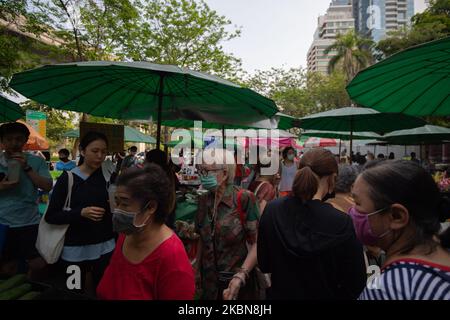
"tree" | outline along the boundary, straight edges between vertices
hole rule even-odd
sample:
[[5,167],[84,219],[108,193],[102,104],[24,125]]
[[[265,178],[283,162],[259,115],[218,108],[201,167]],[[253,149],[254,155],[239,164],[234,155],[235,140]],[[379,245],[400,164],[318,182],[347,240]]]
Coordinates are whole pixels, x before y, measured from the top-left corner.
[[329,63],[329,71],[330,73],[336,69],[339,63],[341,63],[343,72],[345,73],[347,82],[350,82],[359,71],[372,63],[373,58],[371,50],[373,46],[373,41],[367,38],[362,37],[353,30],[349,30],[347,33],[338,35],[334,43],[324,50],[324,54],[327,55],[334,50],[337,53],[331,59]]
[[422,13],[414,15],[411,20],[411,26],[406,28],[388,33],[389,37],[379,42],[376,48],[381,54],[376,58],[381,59],[407,48],[427,42],[450,36],[450,0],[432,0],[429,7]]
[[249,77],[244,81],[245,85],[254,90],[271,98],[282,108],[284,113],[300,117],[313,113],[324,111],[341,107],[348,106],[350,101],[345,88],[346,83],[345,76],[342,72],[334,72],[330,75],[326,75],[316,72],[309,72],[300,68],[292,68],[288,70],[280,68],[274,68],[264,71],[257,71],[254,75]]
[[53,148],[57,147],[62,138],[63,133],[70,130],[75,128],[76,120],[76,113],[62,110],[56,110],[49,107],[30,100],[21,105],[25,109],[26,109],[44,112],[47,116],[46,127],[46,137],[50,143],[50,147]]
[[231,21],[210,8],[203,0],[153,0],[151,1],[136,1],[136,5],[142,10],[143,14],[140,24],[139,41],[131,43],[127,42],[124,52],[128,57],[134,60],[145,60],[157,63],[177,65],[199,71],[213,73],[223,77],[235,79],[237,74],[241,69],[241,60],[223,51],[222,43],[240,36],[240,29],[235,28],[230,31]]
[[0,3],[0,19],[5,25],[0,25],[0,90],[8,90],[8,83],[13,73],[25,69],[30,68],[39,63],[40,59],[36,52],[54,52],[54,50],[37,41],[27,37],[20,37],[12,32],[6,27],[12,27],[16,32],[27,33],[37,36],[41,35],[45,30],[41,27],[42,15],[29,12],[29,5],[27,0],[2,0]]

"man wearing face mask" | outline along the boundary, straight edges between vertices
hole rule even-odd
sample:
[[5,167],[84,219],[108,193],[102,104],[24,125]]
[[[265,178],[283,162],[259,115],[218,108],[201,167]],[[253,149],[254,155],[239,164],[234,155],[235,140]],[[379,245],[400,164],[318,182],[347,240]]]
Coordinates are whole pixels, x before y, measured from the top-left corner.
[[62,149],[58,151],[59,158],[60,162],[59,160],[56,164],[56,170],[61,171],[70,171],[76,167],[76,163],[73,161],[69,160],[69,156],[70,154],[69,150],[65,149]]
[[272,287],[267,290],[267,298],[272,299],[297,299],[301,300],[332,299],[357,299],[366,282],[366,274],[362,247],[356,237],[351,218],[328,204],[323,202],[326,196],[334,191],[338,167],[332,152],[321,148],[317,148],[306,152],[300,161],[300,168],[295,177],[291,195],[280,198],[267,204],[261,219],[258,232],[258,263],[262,272],[271,274]]
[[[235,166],[233,162],[234,156],[229,150],[215,149],[214,154],[216,159],[213,164],[202,164],[197,167],[201,178],[202,188],[209,191],[206,195],[200,196],[198,212],[196,216],[196,227],[201,239],[197,256],[199,267],[197,275],[198,288],[201,299],[212,300],[258,299],[261,297],[260,278],[255,270],[256,262],[256,248],[257,230],[260,214],[255,196],[250,192],[233,185],[234,180]],[[230,159],[231,163],[226,165],[226,159]]]

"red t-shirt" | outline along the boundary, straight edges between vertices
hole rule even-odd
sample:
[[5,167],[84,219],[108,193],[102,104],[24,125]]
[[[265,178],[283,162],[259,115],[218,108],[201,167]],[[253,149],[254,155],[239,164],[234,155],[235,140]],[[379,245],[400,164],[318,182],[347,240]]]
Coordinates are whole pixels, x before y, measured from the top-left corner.
[[134,264],[128,261],[122,253],[122,248],[125,237],[122,233],[119,237],[114,253],[101,281],[97,289],[97,295],[99,299],[108,300],[193,300],[195,292],[195,282],[193,269],[189,261],[184,247],[180,239],[175,234],[165,241],[140,263]]

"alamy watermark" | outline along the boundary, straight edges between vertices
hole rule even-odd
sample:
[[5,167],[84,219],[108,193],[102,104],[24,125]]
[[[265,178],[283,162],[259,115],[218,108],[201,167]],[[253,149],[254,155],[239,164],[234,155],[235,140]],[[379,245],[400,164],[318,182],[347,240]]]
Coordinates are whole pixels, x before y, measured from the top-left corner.
[[[177,166],[182,164],[180,157],[181,151],[186,165],[239,164],[261,164],[261,175],[273,175],[279,172],[279,139],[280,137],[279,130],[253,129],[227,129],[223,131],[215,129],[209,129],[203,132],[202,121],[194,121],[194,131],[183,129],[175,129],[171,136],[171,140],[176,141],[180,141],[171,151],[172,160]],[[214,141],[204,149],[203,145],[205,138]],[[191,142],[194,141],[194,151],[192,156]],[[227,153],[222,151],[227,149]]]

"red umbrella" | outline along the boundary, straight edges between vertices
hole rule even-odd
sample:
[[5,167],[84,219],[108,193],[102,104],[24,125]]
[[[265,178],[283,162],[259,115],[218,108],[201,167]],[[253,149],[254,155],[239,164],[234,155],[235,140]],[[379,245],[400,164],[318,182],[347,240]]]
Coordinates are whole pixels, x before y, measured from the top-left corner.
[[41,136],[36,130],[25,122],[19,120],[16,122],[19,122],[27,126],[28,130],[30,131],[30,135],[28,140],[26,144],[23,149],[25,150],[34,151],[41,150],[45,150],[49,149],[49,144],[46,139]]

